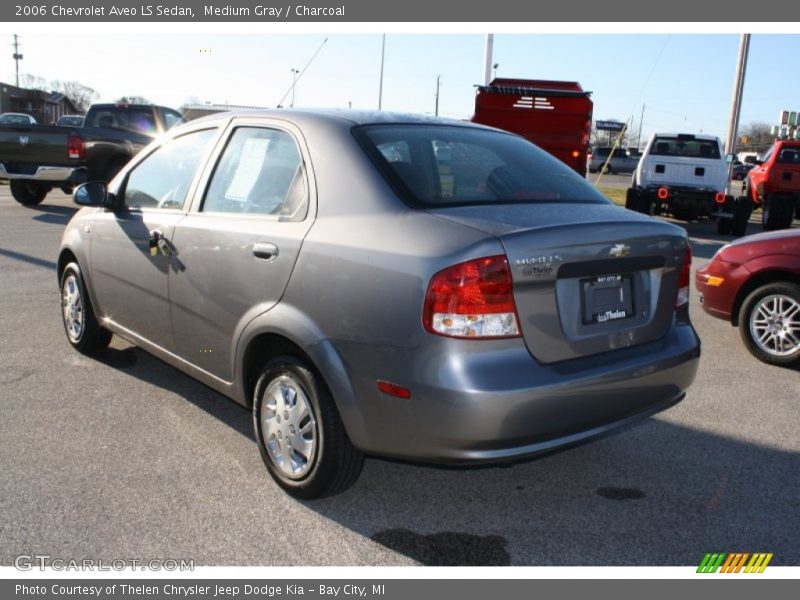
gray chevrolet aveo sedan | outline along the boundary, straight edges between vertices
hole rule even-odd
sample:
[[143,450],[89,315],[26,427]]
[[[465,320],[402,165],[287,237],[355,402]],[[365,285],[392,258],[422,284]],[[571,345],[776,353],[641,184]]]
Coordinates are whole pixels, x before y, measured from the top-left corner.
[[517,135],[461,122],[379,112],[279,110],[216,115],[180,126],[142,151],[108,184],[92,181],[76,189],[74,200],[83,206],[66,227],[58,261],[63,321],[69,342],[81,353],[101,353],[115,333],[252,410],[256,439],[266,466],[277,483],[295,497],[311,498],[343,491],[357,479],[365,454],[441,463],[503,462],[573,444],[665,409],[683,398],[696,373],[701,346],[687,314],[691,255],[684,229],[613,205],[565,165]]

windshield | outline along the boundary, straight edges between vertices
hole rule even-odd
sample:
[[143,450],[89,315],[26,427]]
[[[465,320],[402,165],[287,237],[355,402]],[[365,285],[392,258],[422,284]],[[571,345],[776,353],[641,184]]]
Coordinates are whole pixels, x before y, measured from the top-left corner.
[[531,202],[609,203],[610,202],[570,168],[533,144],[515,135],[472,127],[452,125],[397,124],[355,127],[354,135],[376,164],[383,175],[402,198],[413,204],[428,206]]
[[680,135],[676,136],[656,136],[652,144],[650,154],[661,156],[674,156],[709,159],[720,159],[720,154],[719,145],[716,140],[696,139],[691,135],[683,136]]

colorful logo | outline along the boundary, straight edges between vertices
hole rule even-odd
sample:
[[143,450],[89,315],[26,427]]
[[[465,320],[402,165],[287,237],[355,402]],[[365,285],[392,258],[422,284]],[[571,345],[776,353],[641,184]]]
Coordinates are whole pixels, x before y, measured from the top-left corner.
[[719,571],[721,573],[763,573],[773,556],[773,553],[706,553],[697,570],[698,573],[715,573]]

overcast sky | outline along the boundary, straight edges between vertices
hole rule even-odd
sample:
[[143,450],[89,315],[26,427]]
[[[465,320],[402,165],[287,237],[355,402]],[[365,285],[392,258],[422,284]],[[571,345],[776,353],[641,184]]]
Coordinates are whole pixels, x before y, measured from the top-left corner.
[[[101,100],[110,101],[125,95],[137,95],[176,108],[191,98],[218,103],[274,107],[292,85],[292,69],[302,69],[327,37],[327,41],[296,85],[295,106],[377,107],[381,56],[381,34],[275,34],[103,33],[100,26],[88,33],[21,33],[21,72],[50,79],[77,80],[99,91]],[[595,119],[626,119],[632,116],[637,129],[644,103],[644,135],[656,130],[712,133],[725,138],[739,39],[737,34],[635,35],[496,34],[493,59],[500,77],[576,80],[593,93]],[[482,81],[484,36],[477,34],[387,34],[383,94],[383,109],[417,112],[434,112],[436,75],[441,75],[440,115],[468,119],[473,109],[474,85]],[[780,109],[800,109],[800,76],[786,66],[795,64],[800,56],[800,35],[759,34],[752,37],[742,111],[741,124],[757,121],[776,123]],[[5,82],[14,82],[14,66],[10,48],[12,31],[7,26],[4,33],[8,50],[0,60],[0,74]]]

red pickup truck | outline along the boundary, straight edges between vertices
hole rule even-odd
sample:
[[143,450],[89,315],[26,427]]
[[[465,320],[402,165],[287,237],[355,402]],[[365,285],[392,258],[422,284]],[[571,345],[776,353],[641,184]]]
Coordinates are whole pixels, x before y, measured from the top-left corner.
[[765,230],[773,230],[790,228],[795,217],[800,218],[800,141],[778,141],[763,155],[756,167],[749,171],[744,183],[743,195],[752,201],[752,207],[762,207],[762,223]]

